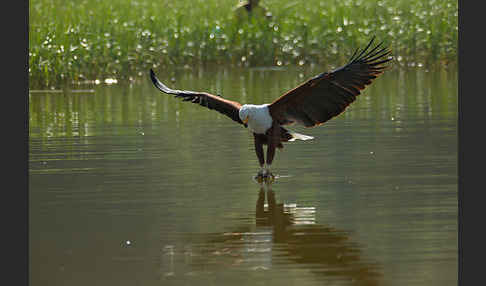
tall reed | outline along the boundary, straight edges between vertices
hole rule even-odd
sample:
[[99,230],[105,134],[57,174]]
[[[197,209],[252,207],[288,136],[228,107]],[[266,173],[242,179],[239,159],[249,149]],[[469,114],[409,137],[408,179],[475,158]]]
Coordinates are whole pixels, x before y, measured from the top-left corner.
[[273,65],[342,64],[358,46],[363,46],[373,35],[391,45],[398,65],[432,65],[436,63],[455,63],[457,59],[457,44],[458,32],[457,1],[447,0],[422,1],[418,0],[349,0],[319,1],[265,0],[261,1],[271,13],[271,17],[237,18],[233,10],[238,1],[197,0],[168,1],[88,0],[30,0],[29,11],[29,83],[31,87],[49,87],[58,86],[65,82],[119,78],[134,80],[145,74],[149,68],[172,67],[177,66],[193,68],[200,65],[217,64],[246,65]]

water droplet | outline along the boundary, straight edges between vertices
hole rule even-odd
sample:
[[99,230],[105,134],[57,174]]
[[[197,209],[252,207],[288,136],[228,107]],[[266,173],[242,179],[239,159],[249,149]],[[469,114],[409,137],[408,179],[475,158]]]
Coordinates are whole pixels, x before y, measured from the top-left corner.
[[104,80],[104,83],[107,84],[115,84],[117,83],[117,79],[113,78],[108,78]]

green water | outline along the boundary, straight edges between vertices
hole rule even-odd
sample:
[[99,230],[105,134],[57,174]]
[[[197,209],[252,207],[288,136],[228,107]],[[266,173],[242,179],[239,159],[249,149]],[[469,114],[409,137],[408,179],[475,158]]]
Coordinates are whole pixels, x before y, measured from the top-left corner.
[[[295,126],[294,130],[315,137],[312,141],[288,143],[276,156],[272,171],[282,176],[266,191],[251,179],[258,167],[251,136],[246,129],[220,114],[160,93],[147,81],[137,85],[81,86],[94,92],[30,93],[29,98],[29,169],[30,275],[31,285],[383,285],[457,285],[457,70],[392,69],[378,79],[340,116],[313,130]],[[196,72],[157,70],[158,76],[170,86],[178,89],[203,90],[245,103],[267,103],[319,71],[315,69],[221,69]]]

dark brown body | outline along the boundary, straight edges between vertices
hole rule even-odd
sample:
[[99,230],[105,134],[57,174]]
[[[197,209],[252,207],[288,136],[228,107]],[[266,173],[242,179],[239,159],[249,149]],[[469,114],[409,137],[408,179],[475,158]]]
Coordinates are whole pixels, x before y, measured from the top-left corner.
[[283,142],[287,142],[294,137],[290,133],[286,129],[282,127],[277,123],[273,122],[272,126],[265,134],[261,134],[253,133],[255,150],[259,161],[260,166],[263,166],[265,162],[264,154],[263,145],[267,145],[267,151],[266,164],[271,165],[275,154],[276,148],[283,149]]

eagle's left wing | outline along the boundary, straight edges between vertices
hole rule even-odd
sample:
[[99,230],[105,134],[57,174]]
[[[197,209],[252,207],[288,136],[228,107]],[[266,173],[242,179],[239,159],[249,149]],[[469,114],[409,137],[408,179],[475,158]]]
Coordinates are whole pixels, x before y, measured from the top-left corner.
[[357,49],[347,64],[330,72],[324,72],[312,78],[273,101],[268,107],[271,115],[275,119],[282,125],[295,123],[299,123],[307,127],[311,127],[319,125],[338,115],[344,111],[349,104],[353,102],[363,89],[382,73],[387,66],[382,64],[389,62],[392,58],[387,56],[391,53],[386,47],[381,47],[382,42],[368,51],[374,39],[373,38],[366,47],[359,54]]

